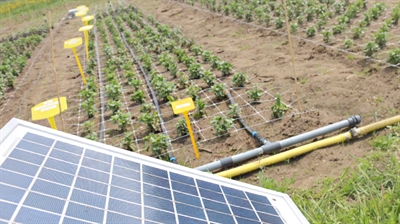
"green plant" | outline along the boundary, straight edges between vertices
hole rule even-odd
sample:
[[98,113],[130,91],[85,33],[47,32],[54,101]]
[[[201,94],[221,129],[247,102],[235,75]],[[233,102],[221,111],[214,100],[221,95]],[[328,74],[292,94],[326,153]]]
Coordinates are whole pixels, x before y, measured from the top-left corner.
[[288,107],[285,104],[281,103],[281,98],[280,94],[276,94],[276,101],[272,107],[271,106],[272,116],[274,118],[282,118],[286,111],[288,111]]
[[146,124],[150,132],[157,131],[161,130],[160,129],[160,120],[158,116],[157,112],[148,112],[150,113],[145,113],[138,117],[140,123]]
[[360,27],[356,27],[352,29],[353,33],[353,39],[359,39],[364,33],[364,28]]
[[232,126],[233,128],[233,119],[225,117],[226,116],[215,116],[211,122],[209,123],[212,125],[213,125],[215,133],[213,133],[217,136],[220,136],[225,134],[228,133],[229,130]]
[[195,103],[196,111],[194,112],[194,116],[196,119],[200,119],[201,118],[205,115],[206,115],[205,109],[207,105],[205,101],[202,99],[201,98],[197,99],[194,103]]
[[172,82],[163,82],[161,86],[160,87],[156,89],[158,94],[162,100],[168,101],[167,100],[172,96],[171,94],[175,92],[176,92],[176,88],[174,83]]
[[189,80],[188,76],[181,72],[179,72],[178,75],[178,80],[180,88],[185,88],[188,84],[189,86]]
[[94,122],[91,120],[87,120],[89,121],[84,122],[82,126],[83,126],[83,130],[82,132],[86,134],[92,133],[93,132]]
[[284,21],[285,20],[280,17],[278,17],[275,21],[275,28],[277,29],[281,29],[285,23]]
[[113,115],[117,113],[116,112],[120,110],[120,109],[123,105],[120,100],[109,100],[107,105],[107,109],[111,110]]
[[214,84],[211,88],[210,91],[214,93],[217,99],[220,100],[226,98],[225,89],[225,88],[224,84],[218,83]]
[[315,36],[317,30],[316,30],[315,26],[311,26],[306,29],[306,33],[307,37],[311,37]]
[[246,92],[246,93],[250,99],[252,99],[253,102],[258,101],[260,100],[262,95],[263,95],[263,91],[259,88],[258,87],[257,85],[254,85],[250,90]]
[[204,62],[209,62],[211,59],[211,52],[206,50],[204,50],[201,54],[202,58]]
[[370,57],[376,52],[380,49],[379,48],[377,44],[373,42],[368,42],[365,47],[364,50],[365,55],[369,57]]
[[213,86],[216,82],[217,82],[216,77],[210,70],[206,70],[206,72],[205,70],[202,78],[203,80],[207,85],[209,87]]
[[296,34],[298,30],[299,27],[297,23],[295,22],[291,22],[293,23],[290,23],[291,32],[292,34]]
[[85,110],[88,117],[89,118],[93,118],[95,113],[96,113],[97,110],[95,106],[94,105],[93,99],[88,99],[84,101],[83,101],[81,105],[81,107]]
[[117,111],[111,118],[112,123],[117,124],[118,126],[119,131],[126,131],[126,128],[130,121],[131,115],[128,111],[128,113],[124,113],[121,111]]
[[331,36],[332,38],[332,32],[328,30],[325,30],[321,32],[323,37],[323,41],[326,43],[329,43],[330,41]]
[[131,94],[130,100],[137,103],[141,104],[145,102],[146,97],[144,91],[140,90],[135,91],[132,95]]
[[221,61],[218,56],[214,55],[212,55],[210,59],[211,63],[211,67],[214,69],[217,69],[218,68],[220,63],[221,63]]
[[234,84],[234,86],[240,87],[244,87],[246,83],[249,83],[249,80],[247,75],[243,72],[238,72],[240,73],[236,73],[233,77],[232,81]]
[[185,119],[179,119],[175,126],[175,128],[179,136],[183,136],[188,134],[189,132]]
[[398,65],[400,62],[400,49],[396,48],[398,49],[393,49],[388,52],[388,55],[387,62],[394,65]]
[[105,95],[111,99],[112,100],[116,100],[120,99],[122,92],[122,88],[119,84],[111,83],[104,87],[106,92]]
[[140,86],[142,85],[142,81],[140,79],[136,78],[132,78],[128,83],[130,86],[134,87],[135,91],[138,91]]
[[153,104],[147,103],[143,104],[142,104],[140,108],[139,112],[144,113],[148,113],[154,110],[154,108]]
[[197,63],[192,63],[194,64],[191,64],[188,70],[189,70],[189,75],[191,79],[198,79],[202,77],[203,73],[204,72],[202,67],[201,64]]
[[391,18],[392,24],[394,25],[398,25],[398,22],[400,18],[400,4],[397,5],[397,6],[392,9]]
[[98,141],[98,136],[94,133],[93,132],[88,134],[84,137],[87,139],[94,141]]
[[200,98],[200,97],[199,93],[200,95],[201,88],[197,86],[192,83],[187,89],[185,93],[190,96],[193,100],[194,101],[195,101]]
[[354,41],[351,39],[346,37],[343,42],[344,46],[345,49],[349,49],[350,48],[354,45]]
[[123,137],[121,144],[120,142],[120,147],[130,151],[134,151],[135,148],[133,142],[133,133],[131,132],[127,132],[126,134],[125,132],[124,139]]
[[387,42],[388,33],[386,32],[378,32],[374,34],[375,39],[374,40],[377,45],[381,48],[385,46]]
[[227,113],[228,116],[232,118],[238,118],[240,114],[242,111],[238,104],[237,103],[229,105],[229,109],[230,108],[228,112]]
[[166,150],[168,149],[169,145],[168,137],[166,135],[162,134],[158,134],[150,133],[150,134],[143,138],[143,139],[145,143],[145,147],[146,151],[152,150],[150,151],[154,154],[152,155],[155,156],[159,158],[163,158]]
[[227,76],[230,75],[233,68],[232,64],[231,64],[228,62],[221,62],[218,66],[218,70],[221,71],[223,76]]

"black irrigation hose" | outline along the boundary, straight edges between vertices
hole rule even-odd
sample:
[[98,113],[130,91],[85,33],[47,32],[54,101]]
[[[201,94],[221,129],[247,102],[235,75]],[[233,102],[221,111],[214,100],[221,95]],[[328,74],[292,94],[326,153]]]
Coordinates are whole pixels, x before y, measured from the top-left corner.
[[[153,101],[154,104],[158,113],[158,115],[160,119],[161,126],[163,133],[167,134],[167,131],[164,125],[164,121],[161,115],[161,112],[159,106],[158,100],[154,90],[148,78],[147,74],[143,68],[140,62],[137,58],[135,54],[126,41],[124,34],[119,31],[119,33],[123,40],[125,45],[129,50],[133,58],[136,62],[140,68],[146,81],[146,83],[152,95]],[[171,162],[177,164],[178,164],[176,160],[170,149],[170,145],[169,145],[167,150],[169,155],[170,161]]]
[[[246,129],[246,131],[250,133],[252,137],[256,139],[263,145],[269,144],[271,142],[269,141],[258,133],[259,132],[254,131],[251,127],[250,128],[247,124],[243,119],[243,118],[239,116],[237,119],[242,126]],[[235,104],[235,102],[232,96],[229,91],[227,91],[227,95],[230,101],[231,105]]]
[[[105,112],[104,105],[105,107],[103,91],[102,78],[101,68],[97,42],[97,36],[96,32],[97,30],[95,25],[93,30],[95,38],[95,44],[96,56],[98,71],[99,83],[100,87],[99,88],[100,92],[101,106],[101,121],[99,135],[99,141],[102,142],[104,134],[104,122],[105,124],[104,117],[104,110]],[[94,26],[97,22],[97,20],[95,17],[94,20]]]

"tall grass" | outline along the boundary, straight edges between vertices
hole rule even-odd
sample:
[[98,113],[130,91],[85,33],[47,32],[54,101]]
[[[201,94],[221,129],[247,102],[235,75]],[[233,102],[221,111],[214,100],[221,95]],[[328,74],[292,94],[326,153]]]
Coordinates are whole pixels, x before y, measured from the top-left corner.
[[371,143],[376,150],[365,158],[360,158],[356,159],[358,163],[355,169],[346,168],[338,178],[327,178],[318,183],[314,189],[298,189],[289,187],[293,181],[291,179],[278,183],[268,178],[261,178],[261,186],[289,193],[294,201],[306,217],[312,223],[374,223],[396,224],[400,223],[400,163],[395,155],[400,149],[399,145],[394,145],[400,142],[400,124],[391,128],[393,132],[388,135],[375,138]]

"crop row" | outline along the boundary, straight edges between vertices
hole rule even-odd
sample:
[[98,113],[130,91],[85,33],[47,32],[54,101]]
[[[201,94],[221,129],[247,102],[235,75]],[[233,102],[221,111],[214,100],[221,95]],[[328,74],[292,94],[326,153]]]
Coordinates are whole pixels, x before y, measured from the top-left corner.
[[4,96],[5,90],[14,88],[14,81],[19,75],[23,70],[26,64],[28,59],[32,56],[32,52],[35,48],[43,39],[47,33],[47,29],[43,29],[39,30],[34,30],[30,32],[24,33],[17,35],[17,38],[11,38],[4,41],[0,43],[0,101]]
[[[392,65],[400,64],[400,40],[395,33],[397,29],[400,16],[400,3],[388,10],[386,4],[380,3],[368,4],[368,0],[358,0],[352,3],[348,0],[342,0],[338,1],[332,0],[287,0],[287,11],[291,34],[304,38],[314,42],[327,44],[349,52],[357,53],[362,52],[365,56],[383,60]],[[224,14],[226,16],[231,16],[249,23],[253,22],[266,27],[270,27],[278,32],[284,32],[285,22],[285,17],[284,6],[280,1],[272,0],[235,0],[231,1],[225,0],[220,1],[212,0],[187,0],[186,3],[207,8],[212,11]],[[319,33],[319,37],[315,35]]]

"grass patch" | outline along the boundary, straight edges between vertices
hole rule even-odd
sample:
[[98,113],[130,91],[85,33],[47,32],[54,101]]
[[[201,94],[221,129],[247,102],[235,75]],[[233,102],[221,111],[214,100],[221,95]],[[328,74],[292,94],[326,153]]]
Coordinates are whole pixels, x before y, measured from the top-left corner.
[[371,146],[375,149],[367,158],[357,158],[358,166],[354,169],[346,168],[338,178],[327,178],[321,181],[312,189],[298,189],[289,187],[293,183],[285,179],[280,184],[269,178],[260,178],[261,186],[271,189],[288,193],[306,217],[312,223],[400,223],[400,163],[394,154],[392,150],[398,150],[400,139],[400,124],[389,127],[391,133],[386,136],[377,136],[371,142]]

